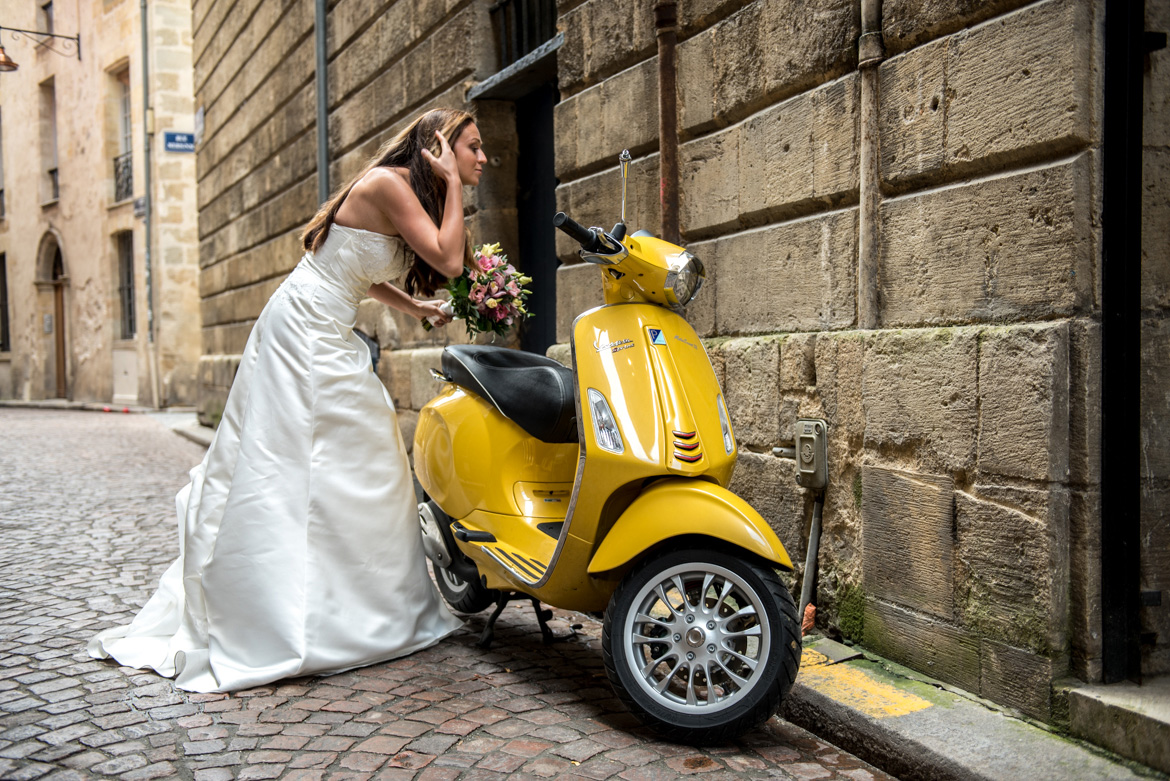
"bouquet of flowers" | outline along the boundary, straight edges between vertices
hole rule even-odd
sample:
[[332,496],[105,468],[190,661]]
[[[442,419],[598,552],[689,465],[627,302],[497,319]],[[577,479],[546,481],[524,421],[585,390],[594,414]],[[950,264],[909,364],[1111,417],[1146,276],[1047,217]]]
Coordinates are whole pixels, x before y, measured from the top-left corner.
[[500,251],[500,244],[484,244],[474,249],[474,268],[465,268],[461,276],[451,280],[446,286],[451,296],[450,306],[456,319],[462,319],[470,337],[488,331],[501,335],[523,318],[532,316],[525,303],[530,291],[524,287],[532,282],[532,278],[518,272],[508,261],[507,256]]

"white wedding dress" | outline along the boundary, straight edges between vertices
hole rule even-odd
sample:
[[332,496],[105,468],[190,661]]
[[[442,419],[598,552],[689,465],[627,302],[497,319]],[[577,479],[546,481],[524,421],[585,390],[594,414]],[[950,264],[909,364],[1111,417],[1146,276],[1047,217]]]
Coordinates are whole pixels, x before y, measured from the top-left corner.
[[408,255],[402,239],[334,224],[318,253],[307,253],[267,304],[251,332],[215,438],[202,462],[191,471],[191,483],[177,494],[180,551],[152,597],[129,625],[106,630],[89,642],[89,654],[136,668],[150,667],[190,692],[234,691],[296,676],[330,674],[405,655],[433,644],[461,626],[441,601],[426,570],[410,469],[391,398],[371,368],[369,350],[353,331],[358,305],[372,283],[393,280],[407,271]]

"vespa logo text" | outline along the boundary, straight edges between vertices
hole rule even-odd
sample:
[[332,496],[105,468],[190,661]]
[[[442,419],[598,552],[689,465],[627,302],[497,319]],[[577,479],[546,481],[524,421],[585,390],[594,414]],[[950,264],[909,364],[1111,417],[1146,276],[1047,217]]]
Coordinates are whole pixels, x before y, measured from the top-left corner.
[[698,349],[697,345],[696,345],[676,334],[674,337],[677,340],[685,344],[693,349]]
[[631,339],[627,338],[610,342],[602,343],[594,342],[595,351],[600,352],[606,349],[610,349],[612,353],[633,347],[634,343]]

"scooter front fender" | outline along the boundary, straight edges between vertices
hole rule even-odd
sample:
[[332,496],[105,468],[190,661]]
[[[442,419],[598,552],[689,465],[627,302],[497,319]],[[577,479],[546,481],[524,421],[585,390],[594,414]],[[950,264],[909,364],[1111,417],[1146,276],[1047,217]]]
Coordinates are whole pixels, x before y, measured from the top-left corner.
[[763,518],[749,504],[732,492],[712,482],[691,478],[669,478],[654,483],[639,496],[614,523],[588,565],[588,574],[595,575],[623,567],[657,544],[676,537],[701,535],[722,541],[749,551],[787,570],[792,570],[792,562],[784,546]]

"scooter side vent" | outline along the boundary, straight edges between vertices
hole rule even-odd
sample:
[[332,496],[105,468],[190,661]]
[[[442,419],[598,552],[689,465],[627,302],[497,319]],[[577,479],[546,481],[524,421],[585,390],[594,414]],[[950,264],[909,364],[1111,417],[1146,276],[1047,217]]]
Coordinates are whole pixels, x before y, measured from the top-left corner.
[[702,459],[702,454],[699,441],[695,439],[697,431],[684,432],[675,430],[671,432],[673,433],[675,440],[673,444],[675,448],[674,457],[679,460],[689,463],[695,463]]

